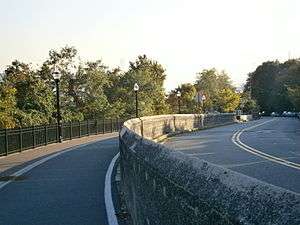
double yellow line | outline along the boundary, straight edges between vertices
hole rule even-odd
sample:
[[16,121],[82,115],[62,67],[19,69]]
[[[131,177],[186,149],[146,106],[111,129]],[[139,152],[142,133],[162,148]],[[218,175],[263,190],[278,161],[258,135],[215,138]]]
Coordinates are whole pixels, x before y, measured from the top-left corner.
[[250,153],[270,161],[286,166],[296,169],[300,170],[300,164],[296,163],[277,157],[263,152],[259,150],[247,145],[240,140],[240,137],[243,132],[246,131],[250,130],[263,125],[270,122],[274,121],[276,119],[273,119],[266,121],[250,127],[239,130],[234,133],[231,139],[233,143],[242,149]]

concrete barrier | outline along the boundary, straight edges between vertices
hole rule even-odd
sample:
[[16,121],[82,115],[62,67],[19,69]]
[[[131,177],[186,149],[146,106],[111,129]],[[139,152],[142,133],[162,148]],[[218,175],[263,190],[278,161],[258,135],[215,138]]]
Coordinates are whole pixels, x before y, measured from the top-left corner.
[[120,133],[120,151],[121,181],[122,187],[129,212],[135,225],[184,225],[207,224],[215,225],[238,224],[248,225],[253,224],[300,225],[300,196],[295,193],[270,185],[246,176],[212,164],[169,149],[162,145],[153,141],[161,136],[232,123],[236,120],[233,114],[218,114],[216,115],[170,115],[147,117],[126,121]]

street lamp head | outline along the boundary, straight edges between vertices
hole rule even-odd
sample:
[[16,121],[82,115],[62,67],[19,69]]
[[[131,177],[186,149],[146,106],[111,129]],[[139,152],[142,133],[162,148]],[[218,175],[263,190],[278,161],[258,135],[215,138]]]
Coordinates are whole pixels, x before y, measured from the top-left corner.
[[139,89],[139,87],[137,83],[135,83],[134,86],[134,88],[133,88],[136,93]]
[[59,70],[57,66],[54,66],[52,73],[54,80],[60,80],[61,76],[61,72]]
[[176,97],[181,97],[181,92],[179,91],[177,91],[176,95],[178,96]]

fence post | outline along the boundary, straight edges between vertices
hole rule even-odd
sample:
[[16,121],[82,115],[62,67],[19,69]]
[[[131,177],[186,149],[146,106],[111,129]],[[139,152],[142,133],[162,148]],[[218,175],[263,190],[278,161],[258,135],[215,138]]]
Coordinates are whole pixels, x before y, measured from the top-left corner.
[[59,128],[58,123],[56,123],[56,141],[58,144],[59,140],[59,133],[58,135],[59,131],[58,132]]
[[32,138],[33,144],[33,148],[35,148],[35,141],[36,143],[35,136],[35,126],[33,126],[32,128],[32,132],[33,140]]
[[96,134],[98,134],[98,120],[96,118],[95,122],[96,130]]
[[64,130],[64,126],[65,124],[63,121],[61,124],[61,140],[62,138],[61,142],[62,141],[66,138],[64,138],[64,132],[65,134]]
[[19,134],[20,144],[19,142],[20,146],[19,144],[20,150],[18,151],[22,152],[23,144],[23,138],[22,131],[22,127],[20,127],[19,130]]
[[9,154],[8,143],[8,131],[6,127],[5,132],[5,150],[7,156]]
[[89,122],[89,118],[87,121],[87,134],[89,137],[90,133],[90,129]]
[[111,124],[111,134],[113,131],[113,119],[110,120]]
[[81,122],[79,120],[79,137],[81,137]]
[[72,140],[73,132],[72,125],[72,121],[70,121],[70,140]]
[[103,117],[103,132],[102,132],[104,135],[105,131],[105,119]]
[[48,136],[47,123],[44,127],[45,140],[43,141],[45,141],[45,145],[49,144],[48,143]]

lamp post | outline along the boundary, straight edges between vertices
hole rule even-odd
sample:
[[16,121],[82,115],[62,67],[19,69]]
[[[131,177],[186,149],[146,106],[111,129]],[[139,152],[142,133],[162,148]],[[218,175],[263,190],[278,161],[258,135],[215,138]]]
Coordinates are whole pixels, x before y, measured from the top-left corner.
[[59,84],[61,76],[61,74],[57,67],[55,66],[53,71],[52,73],[56,86],[56,102],[57,116],[56,114],[57,119],[58,135],[58,142],[62,143],[62,129],[61,120],[60,103],[60,95]]
[[203,112],[205,112],[204,107],[204,101],[206,100],[206,96],[203,94],[202,93],[201,101],[201,105]]
[[136,107],[136,111],[135,109],[136,113],[136,118],[138,118],[139,117],[138,112],[138,93],[139,87],[137,83],[134,84],[134,88],[133,88],[135,93],[135,97]]
[[181,113],[181,109],[180,102],[181,92],[178,90],[176,94],[177,95],[178,103],[178,113],[180,114]]

